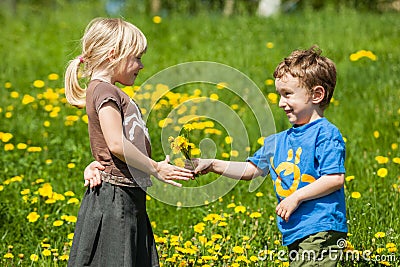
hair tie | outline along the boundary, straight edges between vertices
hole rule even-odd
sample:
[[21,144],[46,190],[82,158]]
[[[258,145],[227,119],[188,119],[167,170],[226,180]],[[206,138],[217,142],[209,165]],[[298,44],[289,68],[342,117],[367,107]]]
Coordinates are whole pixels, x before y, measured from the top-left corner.
[[81,56],[78,57],[78,58],[80,62],[80,63],[84,63],[84,58]]

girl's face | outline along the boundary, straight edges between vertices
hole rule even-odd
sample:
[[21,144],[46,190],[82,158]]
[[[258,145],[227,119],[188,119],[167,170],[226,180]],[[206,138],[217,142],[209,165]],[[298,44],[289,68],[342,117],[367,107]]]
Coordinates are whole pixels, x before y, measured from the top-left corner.
[[121,84],[126,86],[130,86],[134,84],[136,78],[139,72],[144,66],[141,61],[142,54],[141,54],[137,56],[129,56],[125,59],[121,61],[121,64],[113,78],[113,83],[117,82]]
[[279,105],[285,112],[288,118],[289,122],[293,125],[298,125],[298,126],[306,124],[320,117],[316,109],[317,105],[314,105],[312,99],[312,94],[305,88],[300,84],[299,78],[296,78],[289,74],[287,74],[280,78],[276,79],[275,83],[276,89],[280,96]]

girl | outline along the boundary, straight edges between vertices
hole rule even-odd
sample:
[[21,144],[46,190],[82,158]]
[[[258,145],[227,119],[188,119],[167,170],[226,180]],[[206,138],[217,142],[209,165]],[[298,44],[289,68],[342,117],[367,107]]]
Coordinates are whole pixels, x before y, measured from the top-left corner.
[[[151,185],[150,174],[169,184],[181,186],[172,179],[187,180],[193,177],[191,171],[171,165],[170,166],[168,156],[164,161],[156,162],[150,158],[151,154],[149,135],[138,106],[134,101],[114,84],[118,83],[128,86],[132,85],[143,66],[141,58],[147,47],[146,38],[137,27],[120,19],[97,18],[89,23],[82,39],[82,55],[70,61],[65,74],[65,91],[68,102],[77,107],[85,107],[89,120],[88,126],[91,148],[95,160],[105,167],[100,173],[102,182],[94,182],[84,195],[79,212],[68,266],[130,266],[143,267],[159,265],[153,234],[146,211],[146,188]],[[81,67],[83,72],[82,76],[90,80],[86,90],[80,87],[78,80],[78,73]]]

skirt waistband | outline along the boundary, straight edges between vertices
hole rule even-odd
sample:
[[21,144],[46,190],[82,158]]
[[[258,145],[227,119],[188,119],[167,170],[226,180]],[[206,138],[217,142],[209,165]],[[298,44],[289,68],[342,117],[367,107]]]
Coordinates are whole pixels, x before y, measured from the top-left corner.
[[135,187],[141,187],[132,179],[134,178],[130,179],[126,177],[116,176],[109,173],[103,172],[105,171],[100,171],[101,180],[108,183],[120,186]]

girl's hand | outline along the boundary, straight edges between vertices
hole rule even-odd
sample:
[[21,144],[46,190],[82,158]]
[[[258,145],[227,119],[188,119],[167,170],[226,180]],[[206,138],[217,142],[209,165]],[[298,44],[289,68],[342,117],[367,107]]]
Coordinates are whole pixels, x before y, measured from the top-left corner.
[[287,223],[289,219],[291,214],[297,209],[300,204],[300,203],[294,192],[293,194],[289,196],[284,199],[277,205],[276,210],[276,214],[286,221]]
[[184,168],[182,168],[169,164],[170,160],[168,155],[167,155],[164,161],[161,161],[157,163],[157,170],[155,177],[160,180],[164,182],[181,188],[182,184],[178,183],[172,180],[182,180],[186,181],[193,178],[193,174],[192,171]]
[[92,188],[96,186],[101,184],[102,182],[99,170],[103,170],[106,168],[97,161],[93,161],[88,165],[87,166],[84,171],[84,179],[85,181],[84,186],[88,186],[90,183],[90,188]]

